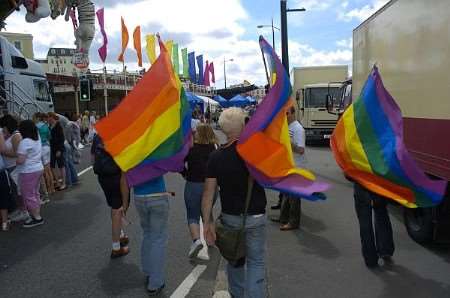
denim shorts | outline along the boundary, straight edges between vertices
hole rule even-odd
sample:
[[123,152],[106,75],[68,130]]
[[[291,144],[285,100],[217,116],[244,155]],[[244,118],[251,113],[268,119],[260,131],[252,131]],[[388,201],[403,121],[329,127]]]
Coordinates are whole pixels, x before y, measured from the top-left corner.
[[201,203],[203,191],[204,183],[200,182],[194,182],[186,181],[184,192],[184,197],[187,213],[187,218],[188,224],[199,224],[200,217],[201,211]]

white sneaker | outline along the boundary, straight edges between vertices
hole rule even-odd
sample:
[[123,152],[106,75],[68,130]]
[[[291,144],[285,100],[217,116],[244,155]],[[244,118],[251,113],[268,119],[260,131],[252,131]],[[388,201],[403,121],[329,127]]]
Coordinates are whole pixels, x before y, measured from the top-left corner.
[[13,218],[11,218],[11,221],[14,222],[26,221],[27,220],[30,218],[29,213],[26,211],[21,211],[18,215]]
[[21,210],[17,209],[16,210],[12,212],[9,215],[8,213],[8,218],[9,220],[13,220],[18,217],[21,213]]
[[203,245],[200,239],[198,239],[194,242],[193,242],[190,248],[189,253],[189,258],[192,258],[197,257],[198,254],[203,247]]
[[44,205],[50,202],[50,200],[47,194],[45,197],[44,195],[41,199],[41,205]]

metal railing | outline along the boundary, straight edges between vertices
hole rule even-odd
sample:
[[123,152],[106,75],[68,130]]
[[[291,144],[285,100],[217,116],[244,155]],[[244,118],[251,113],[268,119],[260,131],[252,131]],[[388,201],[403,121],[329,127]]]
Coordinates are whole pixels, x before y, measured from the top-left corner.
[[15,115],[21,119],[31,119],[35,112],[44,112],[42,108],[35,102],[34,98],[25,92],[22,88],[12,81],[6,80],[4,82],[4,88],[0,83],[0,98],[2,109],[2,114],[7,113]]

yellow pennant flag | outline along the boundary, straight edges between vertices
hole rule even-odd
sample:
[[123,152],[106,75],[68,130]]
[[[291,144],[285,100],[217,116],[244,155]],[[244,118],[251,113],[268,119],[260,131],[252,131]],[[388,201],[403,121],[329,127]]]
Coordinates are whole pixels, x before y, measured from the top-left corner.
[[172,53],[173,45],[173,43],[174,45],[173,40],[169,40],[164,43],[164,44],[166,48],[170,58],[171,56],[172,58]]
[[154,63],[156,59],[155,44],[155,35],[151,34],[153,35],[146,35],[146,50],[150,63],[152,64]]

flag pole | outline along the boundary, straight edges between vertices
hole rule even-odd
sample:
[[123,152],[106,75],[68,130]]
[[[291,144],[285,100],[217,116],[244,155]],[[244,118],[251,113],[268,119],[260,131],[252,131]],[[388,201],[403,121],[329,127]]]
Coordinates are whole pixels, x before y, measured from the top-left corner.
[[106,65],[104,62],[103,67],[103,79],[104,97],[105,111],[105,115],[108,115],[109,110],[108,109],[108,95],[106,81]]
[[269,88],[271,87],[271,83],[270,78],[268,72],[267,65],[263,50],[262,49],[261,47],[261,52],[264,65],[266,76],[269,87]]
[[127,89],[127,83],[126,68],[124,61],[124,58],[122,62],[123,66],[124,79],[125,91],[126,95],[128,94]]

